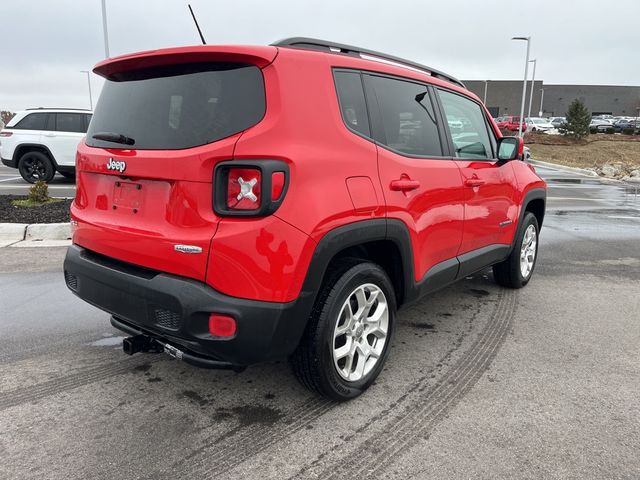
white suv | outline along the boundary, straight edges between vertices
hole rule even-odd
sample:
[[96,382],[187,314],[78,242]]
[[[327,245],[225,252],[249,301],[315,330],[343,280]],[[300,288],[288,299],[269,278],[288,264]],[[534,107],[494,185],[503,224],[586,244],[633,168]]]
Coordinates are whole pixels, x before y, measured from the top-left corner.
[[73,178],[75,174],[75,157],[78,144],[86,133],[92,114],[90,110],[64,109],[52,109],[38,108],[18,112],[0,132],[0,156],[3,164],[19,170],[21,176],[28,182],[33,183],[38,180],[50,181],[57,171],[67,178]]

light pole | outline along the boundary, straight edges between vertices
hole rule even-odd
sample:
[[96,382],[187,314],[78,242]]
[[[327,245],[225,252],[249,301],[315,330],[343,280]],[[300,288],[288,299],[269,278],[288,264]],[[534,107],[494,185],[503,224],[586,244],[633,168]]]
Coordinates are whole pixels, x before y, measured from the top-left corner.
[[520,119],[518,132],[518,136],[522,137],[522,124],[524,113],[525,102],[528,71],[529,58],[530,48],[530,43],[531,37],[513,37],[512,40],[519,40],[526,41],[527,43],[526,57],[525,66],[522,97],[521,104],[520,115]]
[[484,83],[484,89],[483,104],[485,104],[486,106],[487,96],[488,80],[485,80]]
[[109,51],[108,38],[107,20],[106,5],[106,0],[101,0],[102,6],[102,15],[103,29],[104,41],[105,57],[108,58],[110,57]]
[[541,118],[544,114],[543,106],[544,94],[544,88],[541,88],[541,97],[540,104],[539,115]]
[[529,104],[527,117],[530,118],[531,116],[532,103],[535,84],[535,76],[537,60],[535,59],[534,59],[529,61],[529,63],[533,63],[532,81],[530,95]]
[[91,89],[90,76],[90,72],[85,70],[82,70],[81,73],[86,73],[87,77],[88,86],[89,92],[90,106],[90,110],[93,110],[92,93]]

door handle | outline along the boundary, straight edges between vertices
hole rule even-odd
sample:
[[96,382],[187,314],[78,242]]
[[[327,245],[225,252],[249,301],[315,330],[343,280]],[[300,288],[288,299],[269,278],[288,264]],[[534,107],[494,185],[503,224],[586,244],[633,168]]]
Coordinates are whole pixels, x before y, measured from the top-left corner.
[[420,188],[420,182],[416,180],[407,179],[407,178],[392,180],[390,184],[390,189],[394,191],[400,191],[404,192],[414,190]]
[[49,137],[55,137],[56,135],[52,133],[47,133],[45,134],[44,135],[44,136]]
[[486,183],[482,180],[478,178],[472,178],[470,179],[466,179],[464,183],[465,186],[470,187],[478,187]]

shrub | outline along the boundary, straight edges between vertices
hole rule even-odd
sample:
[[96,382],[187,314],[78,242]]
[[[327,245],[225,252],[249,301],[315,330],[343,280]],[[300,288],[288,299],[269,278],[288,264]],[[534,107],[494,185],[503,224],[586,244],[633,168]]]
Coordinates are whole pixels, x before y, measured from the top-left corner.
[[627,135],[633,135],[634,133],[634,128],[623,128],[622,130],[622,134]]
[[576,138],[581,138],[589,134],[590,130],[589,126],[591,121],[591,115],[589,111],[582,101],[575,99],[570,105],[566,115],[566,122],[559,128],[560,132],[564,135],[572,136]]
[[44,203],[50,200],[48,192],[48,186],[45,181],[40,180],[35,182],[35,183],[29,190],[28,196],[28,200],[33,203]]

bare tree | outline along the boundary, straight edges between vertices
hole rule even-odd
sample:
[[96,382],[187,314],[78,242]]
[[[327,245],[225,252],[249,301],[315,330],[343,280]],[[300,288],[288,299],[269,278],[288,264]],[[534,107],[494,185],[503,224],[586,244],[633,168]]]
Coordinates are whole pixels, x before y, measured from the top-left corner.
[[14,112],[6,111],[2,110],[4,111],[0,111],[0,119],[5,125],[8,124],[8,123],[15,114]]

